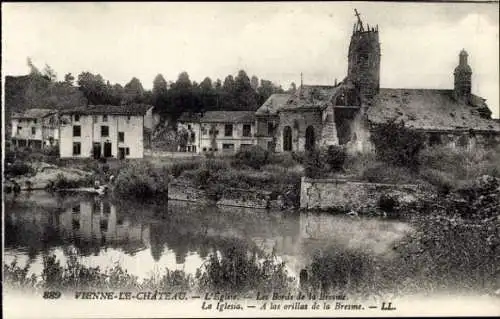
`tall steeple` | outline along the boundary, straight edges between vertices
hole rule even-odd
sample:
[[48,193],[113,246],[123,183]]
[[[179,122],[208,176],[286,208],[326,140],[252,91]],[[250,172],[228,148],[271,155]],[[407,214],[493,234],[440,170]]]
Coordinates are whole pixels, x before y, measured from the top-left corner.
[[459,65],[455,68],[454,73],[454,88],[455,98],[468,102],[470,98],[471,90],[471,80],[472,70],[468,63],[468,55],[466,51],[462,49],[459,55]]
[[348,58],[348,73],[347,78],[348,82],[352,84],[358,93],[362,103],[376,95],[379,91],[380,86],[379,82],[380,72],[380,47],[378,30],[378,26],[370,28],[368,24],[365,25],[361,19],[360,13],[355,8],[355,14],[357,21],[354,27],[349,47]]

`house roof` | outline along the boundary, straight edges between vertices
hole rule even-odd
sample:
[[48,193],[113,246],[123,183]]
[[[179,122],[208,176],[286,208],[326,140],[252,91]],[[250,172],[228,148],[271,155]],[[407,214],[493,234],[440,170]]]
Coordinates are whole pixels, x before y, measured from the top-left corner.
[[180,116],[179,121],[182,122],[190,122],[213,123],[250,123],[255,121],[255,111],[208,111],[203,113],[184,113]]
[[69,114],[92,115],[145,115],[147,111],[153,107],[152,105],[142,104],[129,104],[127,105],[90,105],[86,107],[85,106],[63,111],[62,114]]
[[285,110],[295,110],[315,108],[324,108],[330,102],[332,98],[340,89],[342,85],[333,86],[321,85],[302,85],[288,100],[285,104],[282,109]]
[[277,114],[278,110],[280,110],[286,103],[290,98],[292,94],[281,94],[275,93],[277,94],[272,94],[262,105],[256,112],[256,115],[272,115]]
[[494,121],[483,117],[485,104],[483,99],[477,96],[473,97],[471,105],[454,99],[453,90],[421,89],[380,89],[379,93],[373,100],[366,113],[368,121],[375,124],[385,123],[391,120],[403,120],[408,127],[427,130],[447,130],[468,129],[500,132],[500,123]]
[[35,119],[42,118],[57,112],[58,111],[54,109],[36,108],[30,108],[32,109],[28,109],[21,113],[16,113],[12,114],[11,118],[24,119]]

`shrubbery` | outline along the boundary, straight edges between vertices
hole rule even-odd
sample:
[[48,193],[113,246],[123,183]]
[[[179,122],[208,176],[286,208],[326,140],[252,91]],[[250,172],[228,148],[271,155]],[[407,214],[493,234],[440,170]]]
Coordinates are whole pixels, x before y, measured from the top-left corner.
[[168,190],[169,174],[169,170],[165,169],[166,168],[159,169],[147,164],[139,163],[134,163],[128,165],[121,170],[116,178],[115,185],[115,190],[119,195],[130,196],[134,196],[137,198],[145,198],[152,197],[159,194],[167,194]]
[[304,161],[305,174],[307,177],[316,178],[324,177],[328,174],[343,171],[345,162],[347,158],[347,154],[345,149],[341,146],[335,146],[331,145],[326,149],[320,149],[322,150],[315,149],[307,152]]
[[5,166],[5,175],[9,177],[14,177],[22,175],[34,174],[35,170],[28,164],[22,161],[18,160],[17,160],[12,163],[7,163]]
[[425,145],[425,136],[421,133],[405,127],[404,122],[389,122],[391,123],[377,125],[372,131],[370,138],[375,148],[375,152],[378,158],[383,161],[398,166],[405,166],[413,169],[418,167],[419,161],[419,154]]
[[238,167],[247,166],[255,169],[259,169],[268,163],[269,152],[259,146],[255,145],[248,148],[243,149],[239,151],[234,155],[233,164]]

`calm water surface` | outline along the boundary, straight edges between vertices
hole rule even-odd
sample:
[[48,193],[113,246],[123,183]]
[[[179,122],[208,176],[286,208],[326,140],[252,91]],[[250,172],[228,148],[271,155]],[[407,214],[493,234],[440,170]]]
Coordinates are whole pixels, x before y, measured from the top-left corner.
[[74,195],[62,197],[39,191],[5,198],[5,239],[4,262],[10,263],[15,258],[21,266],[29,263],[31,272],[40,274],[43,268],[42,260],[44,255],[55,254],[65,265],[69,251],[76,251],[86,266],[99,266],[104,269],[114,266],[117,262],[129,272],[142,278],[166,267],[171,270],[177,269],[192,273],[201,266],[208,255],[236,242],[240,242],[262,253],[274,252],[278,259],[286,261],[290,275],[295,275],[310,262],[313,254],[318,250],[333,249],[365,249],[384,258],[391,258],[391,245],[411,230],[407,224],[396,221],[376,219],[353,219],[348,217],[323,214],[304,214],[233,207],[209,207],[186,202],[171,201],[166,205],[140,204],[130,201],[119,201],[94,196]]

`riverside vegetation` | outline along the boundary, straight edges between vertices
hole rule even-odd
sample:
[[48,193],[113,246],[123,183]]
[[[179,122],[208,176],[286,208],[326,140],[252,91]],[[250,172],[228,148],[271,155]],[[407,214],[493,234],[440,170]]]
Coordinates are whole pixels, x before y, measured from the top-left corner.
[[[201,158],[187,162],[182,160],[166,164],[143,161],[130,161],[122,167],[91,166],[96,169],[116,176],[116,191],[118,195],[149,197],[166,192],[166,184],[173,179],[183,179],[208,190],[217,198],[225,187],[264,189],[280,194],[288,194],[290,202],[298,203],[301,176],[320,177],[332,177],[343,176],[371,182],[420,183],[437,190],[437,195],[409,204],[381,195],[378,208],[392,213],[411,224],[414,230],[402,240],[394,244],[392,258],[376,257],[365,251],[345,251],[332,249],[317,253],[307,270],[308,276],[300,281],[300,289],[342,292],[360,295],[426,293],[453,291],[493,293],[500,288],[500,149],[457,149],[444,146],[425,147],[422,136],[412,133],[398,124],[391,123],[377,130],[372,136],[375,152],[371,154],[350,154],[340,147],[331,147],[324,151],[314,151],[307,153],[271,154],[257,147],[242,151],[233,156]],[[193,290],[297,290],[298,279],[290,277],[285,268],[274,256],[257,257],[246,248],[235,244],[219,254],[210,255],[194,277],[181,271],[169,271],[141,280],[129,274],[118,265],[111,269],[90,268],[82,265],[75,256],[64,267],[52,255],[45,256],[42,277],[28,276],[28,269],[15,263],[4,265],[5,283],[15,287],[47,287],[70,288],[86,286],[104,288],[132,287],[141,288],[175,288]],[[11,168],[11,174],[30,168]]]

